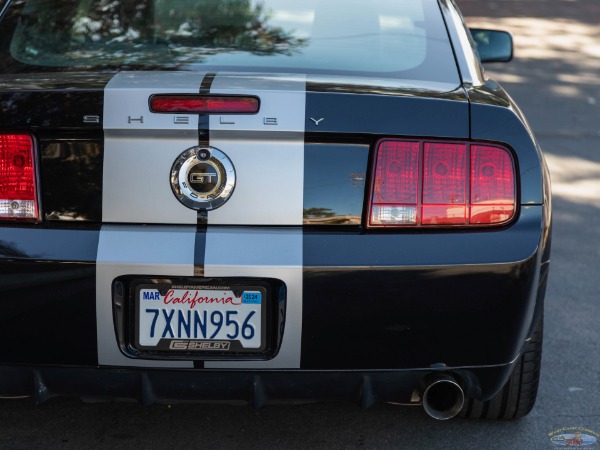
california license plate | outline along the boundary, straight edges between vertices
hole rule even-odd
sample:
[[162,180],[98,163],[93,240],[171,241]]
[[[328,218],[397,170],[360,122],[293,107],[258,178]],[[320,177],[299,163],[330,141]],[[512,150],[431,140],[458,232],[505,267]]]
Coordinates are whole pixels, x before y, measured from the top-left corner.
[[244,287],[188,285],[165,285],[150,284],[136,286],[136,326],[137,346],[139,350],[198,352],[220,353],[227,352],[261,352],[265,346],[266,290],[262,287]]

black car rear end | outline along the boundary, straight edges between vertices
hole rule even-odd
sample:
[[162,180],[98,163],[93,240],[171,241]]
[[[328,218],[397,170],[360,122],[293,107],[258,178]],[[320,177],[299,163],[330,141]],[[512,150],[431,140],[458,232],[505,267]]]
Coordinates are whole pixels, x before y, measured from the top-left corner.
[[[306,399],[354,399],[366,407],[376,401],[423,403],[432,416],[445,419],[461,411],[465,417],[521,417],[533,406],[539,373],[543,301],[548,271],[551,224],[548,174],[540,151],[518,108],[499,86],[485,78],[465,80],[463,56],[474,51],[453,37],[465,31],[452,2],[423,1],[420,6],[377,2],[378,14],[364,4],[340,18],[330,5],[268,5],[243,5],[224,12],[211,2],[184,2],[190,11],[169,13],[163,1],[144,1],[131,11],[129,2],[60,2],[64,15],[52,14],[45,1],[8,1],[1,22],[3,73],[0,78],[0,138],[3,173],[16,174],[34,187],[14,191],[14,182],[0,182],[0,202],[7,201],[0,227],[0,381],[2,396],[34,395],[40,402],[55,394],[137,399],[145,403],[173,399],[248,401],[256,407],[270,401]],[[227,22],[249,17],[263,21],[261,27],[236,29],[236,40],[224,32]],[[52,27],[73,31],[53,44],[42,40],[41,17]],[[396,66],[388,60],[399,31],[408,56]],[[312,17],[308,31],[285,22],[304,13]],[[151,98],[170,95],[169,111],[156,110]],[[373,20],[361,20],[366,34],[346,34],[368,11]],[[257,99],[258,112],[242,111],[239,100]],[[19,211],[23,201],[34,202],[34,213],[24,218]],[[194,19],[214,20],[218,31],[205,31]],[[27,174],[18,155],[30,155]],[[192,35],[201,40],[197,48],[189,47]]]

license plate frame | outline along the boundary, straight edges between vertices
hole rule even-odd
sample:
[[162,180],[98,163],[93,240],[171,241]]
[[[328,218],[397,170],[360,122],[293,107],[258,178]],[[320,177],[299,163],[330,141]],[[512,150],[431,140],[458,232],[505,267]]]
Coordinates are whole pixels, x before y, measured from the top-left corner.
[[[189,358],[214,357],[246,357],[263,355],[270,345],[268,339],[270,299],[268,288],[258,282],[254,284],[216,283],[186,280],[165,280],[161,282],[148,282],[151,280],[139,280],[132,285],[132,318],[134,323],[132,341],[134,349],[142,354]],[[158,313],[152,312],[155,327],[154,343],[148,343],[148,313],[143,309],[158,309]],[[253,340],[255,345],[245,346],[242,342],[248,335],[249,325],[255,326]],[[245,323],[246,336],[242,336],[242,340],[228,337],[236,334],[236,328],[231,322],[238,320],[238,337],[243,333]],[[191,336],[181,337],[182,332],[187,334],[186,320],[189,324]],[[171,314],[171,329],[167,332],[164,323],[168,321]],[[217,327],[216,322],[222,322],[221,330],[214,336],[213,333]],[[202,327],[195,322],[199,316],[205,327],[204,336]],[[151,295],[143,296],[152,292],[157,293],[159,298],[150,300]],[[167,338],[161,337],[156,343],[156,336],[162,332],[167,334]],[[254,315],[247,320],[249,311],[254,311]],[[248,297],[244,298],[244,294],[254,294],[253,298]],[[217,300],[213,302],[201,300],[205,298]],[[256,330],[256,323],[260,323],[260,330]],[[183,319],[180,318],[179,311],[183,311]],[[192,327],[199,335],[193,335]],[[148,304],[157,306],[148,308]],[[166,304],[167,298],[172,301]],[[235,311],[242,313],[236,315]],[[171,292],[171,297],[166,297]],[[255,338],[259,339],[258,345]]]

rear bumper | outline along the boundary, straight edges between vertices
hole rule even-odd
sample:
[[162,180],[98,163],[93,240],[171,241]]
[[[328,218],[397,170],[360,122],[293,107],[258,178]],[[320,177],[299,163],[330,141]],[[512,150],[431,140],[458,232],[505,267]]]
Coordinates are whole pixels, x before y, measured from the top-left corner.
[[[159,403],[183,401],[200,402],[224,402],[248,404],[257,408],[270,403],[325,400],[350,401],[366,408],[377,402],[395,402],[405,404],[420,404],[419,386],[423,379],[434,372],[430,370],[392,371],[208,371],[132,369],[0,366],[0,397],[33,397],[38,404],[57,396],[73,396],[96,400],[135,400],[145,405]],[[451,372],[463,386],[466,397],[479,397],[490,392],[493,387],[504,382],[512,367],[508,365],[491,368],[462,369]]]
[[[106,239],[100,230],[64,230],[33,228],[1,228],[0,238],[0,352],[1,376],[8,380],[0,388],[5,395],[21,395],[42,380],[49,392],[64,395],[98,395],[136,397],[150,379],[154,393],[163,385],[189,383],[193,390],[196,378],[212,388],[198,391],[198,399],[213,395],[228,399],[227,377],[240,387],[236,396],[248,400],[248,386],[265,386],[270,398],[315,398],[328,398],[327,391],[336,392],[336,377],[345,377],[342,397],[355,398],[355,388],[373,379],[376,384],[402,385],[402,395],[382,392],[374,396],[385,401],[408,402],[416,381],[433,368],[474,374],[485,398],[501,388],[527,337],[534,315],[542,305],[548,264],[542,262],[546,221],[543,206],[522,206],[519,218],[511,227],[496,231],[380,234],[367,234],[294,228],[291,232],[276,228],[239,228],[198,231],[184,227],[158,231],[161,237],[180,234],[192,239],[189,268],[192,276],[257,276],[281,279],[288,285],[288,309],[282,346],[276,359],[247,366],[235,361],[217,363],[204,361],[188,362],[187,370],[154,361],[127,358],[120,353],[112,317],[112,299],[99,296],[99,292],[109,292],[114,277],[127,274],[170,275],[177,263],[142,265],[126,250],[136,236],[146,236],[158,227],[122,227]],[[238,240],[237,263],[210,266],[211,239]],[[108,247],[101,248],[104,242],[118,243],[121,261],[107,262]],[[59,381],[70,373],[87,380],[85,385]],[[282,244],[263,251],[264,243],[279,239]],[[133,240],[112,239],[127,229]],[[295,267],[277,265],[277,261],[294,260]],[[300,377],[287,388],[278,385],[296,376]],[[111,391],[112,376],[124,387]],[[107,349],[122,359],[106,359]],[[13,377],[15,373],[29,381],[23,385]],[[271,256],[272,248],[287,250]],[[167,390],[157,397],[171,398]],[[328,386],[321,391],[319,379]],[[489,369],[497,375],[484,375]],[[306,388],[308,397],[300,394]]]

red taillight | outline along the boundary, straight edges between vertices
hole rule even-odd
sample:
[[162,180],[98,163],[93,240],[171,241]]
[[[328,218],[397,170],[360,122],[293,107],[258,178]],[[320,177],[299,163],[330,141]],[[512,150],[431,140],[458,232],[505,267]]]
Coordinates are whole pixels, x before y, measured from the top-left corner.
[[150,111],[157,113],[183,113],[214,114],[254,114],[259,111],[260,103],[258,97],[248,96],[231,96],[209,95],[155,95],[150,98]]
[[500,146],[462,142],[436,142],[384,140],[377,147],[369,209],[368,227],[425,226],[463,226],[496,225],[506,223],[512,219],[516,211],[515,172],[512,156],[508,150]]
[[35,163],[33,140],[31,136],[22,134],[0,134],[0,219],[39,220]]
[[481,145],[471,145],[471,202],[470,223],[479,224],[502,223],[511,219],[515,210],[515,177],[513,160],[508,152],[500,148]]

